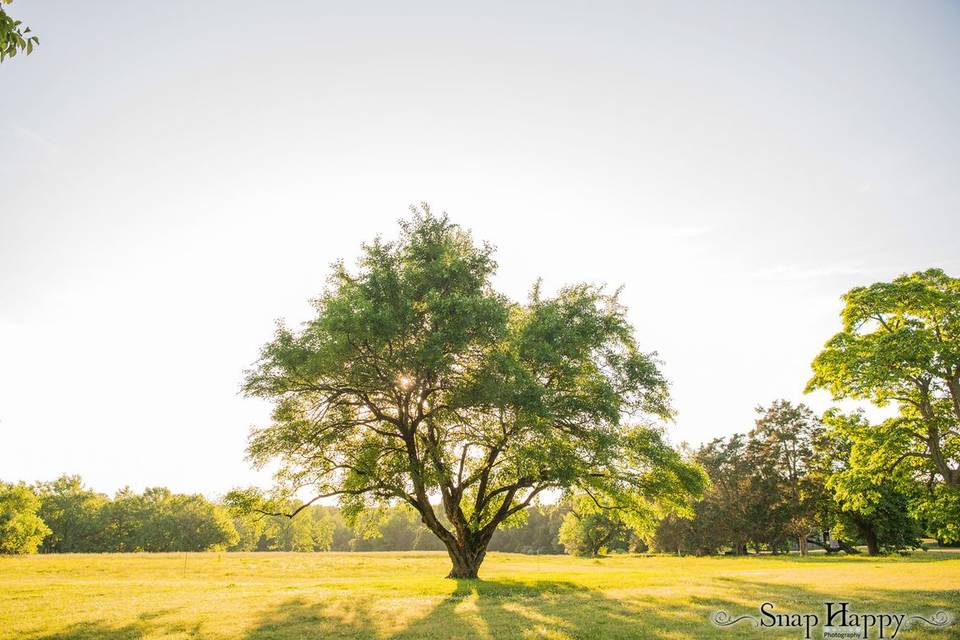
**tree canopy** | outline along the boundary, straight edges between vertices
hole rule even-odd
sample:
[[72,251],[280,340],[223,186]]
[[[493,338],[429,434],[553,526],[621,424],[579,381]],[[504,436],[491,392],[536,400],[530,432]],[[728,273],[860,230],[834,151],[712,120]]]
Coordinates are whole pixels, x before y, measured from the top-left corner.
[[65,475],[53,481],[38,484],[37,489],[41,502],[38,514],[52,531],[44,541],[41,550],[45,552],[83,552],[98,551],[108,548],[108,540],[101,515],[108,509],[109,498],[83,486],[82,479],[78,476]]
[[875,425],[865,425],[851,432],[850,473],[863,476],[865,495],[879,499],[880,494],[866,485],[876,486],[896,469],[904,468],[907,476],[927,481],[930,488],[921,507],[935,532],[947,539],[960,539],[960,358],[960,279],[952,278],[937,268],[854,289],[844,295],[843,326],[812,363],[814,373],[806,389],[827,389],[836,399],[849,398],[870,400],[879,405],[896,402],[900,415]]
[[847,415],[833,408],[824,414],[827,429],[819,443],[817,467],[827,495],[822,514],[824,525],[833,529],[835,537],[849,540],[860,539],[864,541],[871,555],[920,547],[921,528],[916,518],[911,513],[911,498],[922,494],[922,485],[912,479],[906,469],[897,469],[885,477],[877,478],[866,476],[851,464],[852,444],[869,424],[861,411]]
[[493,533],[509,519],[523,517],[526,507],[544,491],[577,488],[603,506],[650,516],[684,508],[690,496],[702,492],[706,479],[699,468],[682,460],[651,422],[671,417],[668,386],[654,354],[640,351],[618,295],[591,284],[572,285],[546,297],[537,284],[525,304],[513,302],[494,290],[491,280],[496,268],[491,245],[475,243],[469,233],[423,205],[401,224],[399,240],[366,243],[356,271],[337,262],[325,291],[313,302],[316,316],[296,331],[281,325],[244,381],[245,393],[274,401],[273,424],[253,431],[247,451],[256,465],[279,462],[276,488],[266,496],[251,490],[231,493],[233,504],[268,512],[306,486],[315,491],[311,501],[337,495],[347,517],[398,502],[409,504],[445,546],[453,563],[450,577],[475,578]]
[[178,494],[162,487],[149,488],[139,495],[127,488],[119,490],[113,499],[85,487],[80,477],[65,475],[51,482],[38,483],[35,488],[39,504],[37,514],[45,525],[45,537],[39,551],[81,553],[102,552],[151,551],[157,552],[223,550],[235,544],[240,539],[226,508],[197,494]]
[[749,546],[777,553],[789,550],[791,541],[795,541],[802,555],[806,553],[808,542],[818,534],[818,528],[825,525],[823,503],[825,499],[824,476],[819,466],[823,427],[821,422],[807,406],[778,399],[765,407],[757,407],[758,418],[752,430],[713,440],[700,447],[693,456],[706,470],[712,483],[704,498],[694,505],[694,517],[686,521],[670,517],[662,522],[652,542],[658,550],[682,553],[712,554],[728,546],[733,554],[746,554]]
[[[619,509],[601,508],[587,495],[571,496],[571,508],[564,518],[558,533],[558,542],[562,544],[567,552],[579,556],[596,556],[603,552],[617,547],[628,548],[630,539],[634,536],[630,514]],[[639,525],[642,533],[652,533],[651,522],[645,518]]]
[[816,455],[815,447],[822,432],[822,423],[809,408],[802,404],[794,404],[785,400],[774,401],[768,408],[758,407],[757,411],[760,416],[751,435],[752,457],[755,467],[774,490],[774,494],[779,497],[778,509],[785,519],[785,528],[798,542],[800,554],[807,555],[807,537],[816,526],[817,508],[823,494],[822,485],[811,471]]
[[0,483],[0,554],[24,554],[35,553],[45,537],[49,534],[50,530],[37,514],[40,504],[40,500],[30,487],[23,484],[12,484]]

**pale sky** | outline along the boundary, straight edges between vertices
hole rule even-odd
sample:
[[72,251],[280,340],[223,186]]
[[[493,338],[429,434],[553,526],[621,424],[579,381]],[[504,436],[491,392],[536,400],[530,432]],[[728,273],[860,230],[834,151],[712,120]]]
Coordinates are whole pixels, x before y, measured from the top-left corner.
[[636,3],[373,3],[17,0],[6,9],[41,36],[39,50],[0,65],[0,477],[31,482],[76,472],[101,492],[158,485],[215,496],[237,485],[269,482],[243,459],[248,428],[266,420],[269,406],[237,395],[242,376],[280,317],[295,325],[308,318],[307,300],[320,292],[332,260],[356,257],[361,241],[394,233],[409,204],[425,200],[498,248],[498,288],[521,300],[539,275],[548,289],[581,280],[621,285],[642,347],[660,352],[678,413],[670,438],[692,444],[752,427],[755,406],[783,397],[826,409],[829,397],[802,394],[813,356],[839,326],[840,295],[850,288],[933,266],[960,276],[960,4],[954,2]]

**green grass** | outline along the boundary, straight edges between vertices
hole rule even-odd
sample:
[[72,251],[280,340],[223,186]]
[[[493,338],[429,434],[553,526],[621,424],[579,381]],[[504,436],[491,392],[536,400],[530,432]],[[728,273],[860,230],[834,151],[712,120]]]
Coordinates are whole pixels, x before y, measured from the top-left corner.
[[[597,560],[490,553],[481,570],[481,581],[455,581],[442,578],[450,565],[442,553],[305,554],[127,554],[0,557],[0,638],[34,639],[229,638],[285,640],[315,638],[663,638],[674,639],[727,638],[802,638],[798,631],[774,633],[742,624],[719,630],[709,623],[710,612],[753,613],[763,600],[774,602],[779,610],[822,612],[823,601],[843,599],[858,611],[932,612],[942,608],[960,615],[960,558],[932,552],[900,558],[754,557],[697,558],[617,556]],[[960,638],[960,622],[943,630],[914,629],[900,633],[901,638]]]

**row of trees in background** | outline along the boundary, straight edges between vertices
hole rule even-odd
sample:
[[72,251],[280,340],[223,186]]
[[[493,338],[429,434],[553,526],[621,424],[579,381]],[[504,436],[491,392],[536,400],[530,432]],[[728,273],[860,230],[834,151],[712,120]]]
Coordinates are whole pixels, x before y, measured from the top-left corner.
[[[807,408],[780,401],[762,412],[755,430],[709,443],[696,452],[695,459],[708,470],[713,486],[696,505],[694,518],[685,522],[672,517],[657,531],[657,544],[674,549],[709,553],[725,546],[742,553],[749,546],[783,551],[789,539],[796,539],[802,553],[811,539],[834,549],[836,543],[861,540],[872,553],[918,545],[921,531],[944,541],[960,541],[960,280],[935,269],[900,276],[892,281],[855,288],[843,295],[842,329],[828,341],[812,363],[813,374],[806,391],[827,390],[835,400],[853,399],[897,407],[897,415],[872,425],[863,413],[846,414],[832,409],[819,419]],[[834,546],[816,531],[832,531]]]
[[[335,506],[311,505],[294,518],[232,513],[225,505],[196,494],[176,494],[165,488],[149,488],[140,494],[125,488],[112,498],[86,487],[79,476],[64,476],[56,480],[31,486],[0,484],[0,553],[65,553],[211,551],[373,551],[444,550],[443,544],[425,527],[411,507],[398,506],[364,514],[352,528]],[[566,504],[531,506],[520,526],[500,531],[491,542],[493,550],[526,553],[563,553],[564,548],[557,539],[563,518],[570,510]]]
[[[523,553],[593,555],[605,552],[658,552],[693,554],[806,551],[811,544],[833,551],[857,552],[854,546],[863,544],[871,555],[919,547],[924,532],[949,540],[940,524],[944,516],[928,520],[926,506],[937,487],[901,466],[870,485],[876,496],[868,501],[851,489],[851,477],[856,481],[855,435],[870,428],[863,415],[829,411],[820,419],[807,406],[780,400],[759,411],[753,430],[716,439],[687,454],[708,473],[711,486],[686,518],[667,514],[653,530],[633,521],[623,511],[607,509],[587,493],[568,495],[555,504],[533,504],[512,527],[498,530],[489,544],[491,550]],[[225,505],[197,495],[175,494],[164,488],[150,488],[141,493],[121,489],[112,499],[85,487],[78,476],[64,476],[50,483],[0,486],[0,553],[47,552],[198,551],[371,551],[444,550],[444,546],[412,508],[403,505],[365,512],[350,526],[336,506],[310,505],[295,517],[232,512]],[[288,510],[296,510],[300,503],[289,503]]]
[[149,488],[140,494],[124,488],[111,498],[84,486],[79,476],[64,476],[51,482],[40,483],[32,487],[18,485],[7,490],[31,495],[36,534],[22,546],[24,551],[31,552],[30,545],[43,552],[199,551],[226,548],[237,541],[238,535],[232,519],[223,507],[199,495],[175,494],[165,488]]
[[[669,514],[652,530],[635,525],[619,511],[600,508],[588,494],[568,496],[555,504],[533,504],[513,527],[499,530],[491,541],[490,550],[537,554],[595,555],[605,552],[658,552],[699,554],[803,551],[810,542],[830,550],[852,551],[854,545],[866,545],[871,555],[920,546],[920,535],[931,526],[910,508],[930,487],[910,480],[901,472],[886,479],[878,488],[881,498],[865,507],[838,490],[850,468],[850,431],[863,428],[863,416],[828,413],[826,421],[819,420],[807,407],[779,400],[760,412],[753,431],[711,441],[689,455],[708,472],[712,486],[686,519]],[[5,485],[0,491],[0,553],[42,552],[46,553],[152,551],[371,551],[444,550],[444,546],[421,521],[416,511],[403,505],[366,513],[350,527],[336,506],[310,505],[294,518],[232,513],[225,505],[198,495],[175,494],[164,488],[150,488],[140,494],[124,488],[112,498],[84,486],[78,476],[64,476],[54,481],[32,485]]]
[[919,499],[927,487],[898,471],[875,486],[880,498],[868,504],[853,500],[841,489],[851,465],[850,430],[864,427],[862,414],[847,416],[829,411],[824,422],[807,407],[782,400],[760,409],[756,427],[747,433],[714,440],[699,448],[692,456],[707,470],[712,482],[710,490],[696,505],[691,519],[667,518],[661,523],[652,542],[656,549],[681,553],[712,554],[724,550],[743,555],[749,550],[782,553],[794,548],[805,554],[811,544],[833,551],[853,552],[854,545],[865,545],[870,554],[920,547],[920,534],[929,526],[910,509],[911,502]]

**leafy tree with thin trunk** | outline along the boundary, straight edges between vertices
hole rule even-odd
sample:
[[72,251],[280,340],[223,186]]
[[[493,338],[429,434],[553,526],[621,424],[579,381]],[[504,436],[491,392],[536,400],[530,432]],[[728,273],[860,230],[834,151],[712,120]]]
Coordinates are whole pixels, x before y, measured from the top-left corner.
[[816,456],[815,445],[823,430],[822,421],[805,405],[792,403],[786,400],[776,400],[768,407],[757,407],[759,416],[754,429],[750,434],[750,456],[760,475],[772,481],[783,513],[786,517],[785,529],[797,542],[801,555],[808,555],[808,536],[817,526],[818,507],[823,495],[823,486],[811,472]]
[[495,530],[509,520],[524,517],[526,508],[543,492],[577,487],[605,506],[641,512],[681,510],[705,485],[703,472],[682,460],[649,421],[670,418],[668,386],[654,355],[640,351],[618,296],[592,284],[571,285],[548,297],[536,285],[526,305],[512,302],[492,288],[495,263],[490,245],[475,243],[469,233],[423,206],[402,224],[399,241],[365,244],[356,271],[336,263],[326,291],[313,303],[317,315],[296,331],[281,325],[244,381],[245,393],[275,402],[272,424],[252,432],[247,453],[257,466],[277,462],[276,485],[269,493],[238,489],[227,497],[235,507],[268,513],[306,487],[315,492],[301,508],[323,498],[337,496],[346,518],[356,519],[363,511],[407,503],[444,545],[452,562],[449,578],[475,578]]
[[713,553],[720,547],[729,546],[734,554],[742,555],[747,552],[748,543],[764,544],[776,549],[782,538],[783,515],[775,484],[768,475],[760,475],[758,462],[750,455],[751,443],[745,434],[734,434],[726,439],[716,439],[704,445],[696,452],[695,459],[706,469],[711,481],[710,489],[695,508],[696,516],[689,526],[672,522],[673,528],[687,532],[686,550],[700,554]]
[[950,540],[960,539],[960,349],[960,279],[949,276],[937,268],[850,290],[844,297],[843,330],[831,338],[813,362],[813,375],[806,390],[825,389],[836,399],[850,398],[869,400],[881,406],[894,402],[899,406],[899,415],[875,425],[867,425],[852,434],[850,463],[855,472],[879,481],[901,468],[916,480],[926,480],[930,489],[917,508],[925,513],[925,519],[939,537]]

